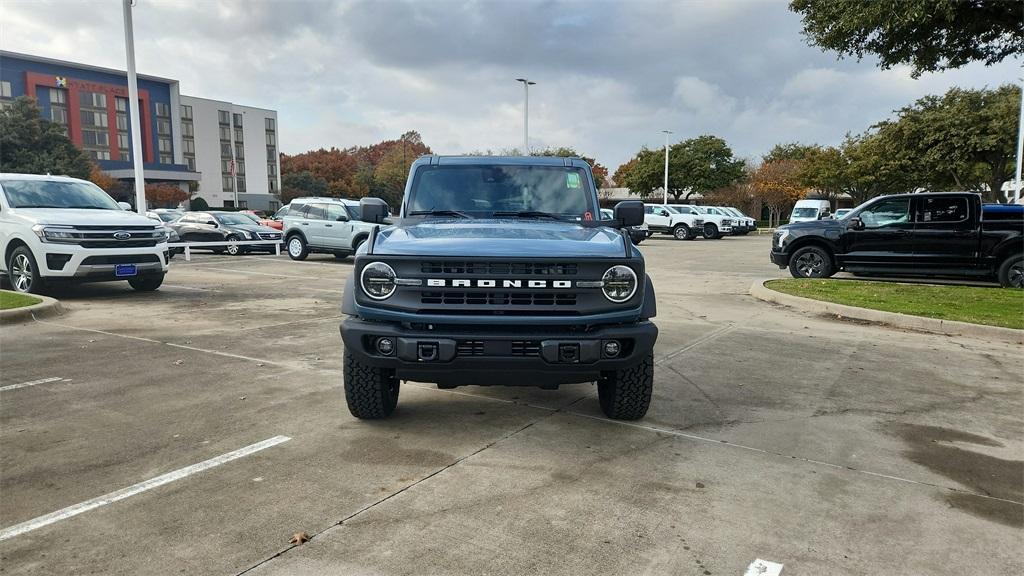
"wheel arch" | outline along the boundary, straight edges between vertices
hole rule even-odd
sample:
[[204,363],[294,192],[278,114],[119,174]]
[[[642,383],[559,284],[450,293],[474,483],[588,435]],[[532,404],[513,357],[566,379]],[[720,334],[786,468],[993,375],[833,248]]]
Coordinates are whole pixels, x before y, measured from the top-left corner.
[[15,249],[22,246],[27,247],[31,252],[31,248],[25,240],[15,236],[9,240],[4,250],[3,261],[1,265],[5,271],[7,269],[7,265]]
[[794,240],[788,250],[790,258],[799,250],[809,246],[813,246],[824,250],[828,254],[834,268],[838,269],[838,263],[836,257],[836,251],[828,242],[816,237],[808,237],[806,238],[798,238]]

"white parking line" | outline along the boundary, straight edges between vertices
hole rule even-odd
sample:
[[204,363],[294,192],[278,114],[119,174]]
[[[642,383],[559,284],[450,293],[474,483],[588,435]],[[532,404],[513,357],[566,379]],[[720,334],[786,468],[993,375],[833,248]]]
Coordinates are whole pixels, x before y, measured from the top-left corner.
[[743,576],[779,576],[783,568],[783,564],[768,561],[760,559],[757,559],[749,565]]
[[276,436],[271,438],[181,469],[168,473],[110,493],[0,530],[0,542],[25,533],[127,498],[140,493],[254,453],[290,440],[288,436]]
[[62,380],[62,377],[51,377],[32,381],[19,383],[0,387],[0,392],[12,390],[37,385]]

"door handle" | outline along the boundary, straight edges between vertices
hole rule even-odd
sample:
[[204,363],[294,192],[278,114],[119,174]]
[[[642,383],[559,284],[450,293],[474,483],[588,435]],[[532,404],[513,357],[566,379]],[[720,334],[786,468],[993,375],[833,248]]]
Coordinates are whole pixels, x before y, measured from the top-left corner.
[[333,227],[333,224],[325,224],[325,227]]
[[909,230],[905,230],[901,229],[896,231],[898,235],[903,236],[909,235],[912,232]]
[[304,226],[308,226],[308,223],[306,222],[301,222],[301,225]]

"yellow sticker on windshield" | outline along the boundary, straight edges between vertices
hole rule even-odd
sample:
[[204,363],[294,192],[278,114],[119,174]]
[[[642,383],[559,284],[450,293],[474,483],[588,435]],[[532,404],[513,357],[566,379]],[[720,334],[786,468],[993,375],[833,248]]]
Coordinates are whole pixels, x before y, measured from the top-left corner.
[[568,172],[566,175],[567,179],[566,182],[567,188],[573,189],[577,189],[581,187],[581,182],[580,175],[575,172]]

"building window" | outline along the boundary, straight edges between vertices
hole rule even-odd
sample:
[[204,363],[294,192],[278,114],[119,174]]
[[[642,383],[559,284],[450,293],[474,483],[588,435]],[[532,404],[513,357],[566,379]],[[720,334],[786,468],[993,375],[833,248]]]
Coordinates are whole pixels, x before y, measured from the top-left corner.
[[193,111],[192,106],[188,105],[181,105],[180,108],[181,118],[185,120],[191,120],[193,117]]
[[274,163],[268,163],[267,167],[269,176],[273,177],[277,175],[277,165]]
[[240,160],[236,162],[236,168],[237,172],[235,172],[239,175],[244,175],[245,173],[245,164],[243,160]]
[[79,93],[79,104],[84,107],[101,108],[106,109],[106,95],[102,93],[90,92],[83,91]]
[[131,161],[131,154],[129,148],[120,148],[119,151],[121,161]]
[[183,139],[183,153],[194,154],[195,152],[195,143],[193,139]]
[[122,112],[127,113],[127,99],[120,97],[115,97],[115,107],[117,112]]
[[266,134],[266,145],[269,146],[276,146],[276,137],[275,133],[269,132],[267,133]]
[[89,156],[96,160],[110,160],[111,158],[109,150],[87,150]]
[[236,179],[237,191],[240,192],[245,192],[246,190],[244,177],[237,177]]
[[265,120],[265,127],[266,131],[276,131],[276,119],[267,117]]
[[234,206],[234,201],[232,200],[224,200],[223,202],[223,206],[229,208],[235,207]]
[[50,101],[51,105],[57,104],[62,105],[66,105],[66,90],[54,88],[50,88],[49,91]]
[[276,179],[272,178],[268,180],[268,189],[271,193],[275,192],[277,188],[276,189],[277,184]]
[[12,87],[11,82],[7,81],[0,81],[0,97],[5,98],[12,98]]
[[160,157],[160,163],[165,164],[173,164],[173,157],[174,156],[161,154]]
[[221,164],[222,168],[222,174],[231,174],[231,160],[222,158]]
[[243,118],[242,114],[235,113],[233,116],[234,123],[234,127],[240,129],[243,127]]
[[236,129],[234,133],[236,142],[242,142],[243,140],[243,131],[239,129]]
[[223,110],[219,110],[218,113],[219,124],[226,125],[230,125],[230,112]]
[[171,135],[171,122],[168,120],[158,120],[157,125],[157,133],[160,135]]
[[53,106],[50,110],[50,120],[55,123],[65,125],[67,125],[68,119],[67,114],[67,110],[64,108]]
[[245,157],[244,154],[244,148],[242,144],[236,144],[235,147],[235,157],[239,159],[243,159]]
[[172,152],[172,142],[170,138],[158,138],[158,144],[160,152]]
[[119,131],[128,131],[128,120],[125,114],[116,114],[116,126]]
[[229,175],[225,176],[222,176],[222,191],[227,192],[232,192],[233,190],[232,186],[234,179]]
[[169,118],[170,116],[170,108],[169,104],[157,102],[155,105],[156,113],[156,117]]
[[92,127],[108,127],[108,118],[105,112],[97,112],[86,110],[81,110],[80,115],[81,121],[83,126]]
[[118,139],[118,148],[126,150],[130,148],[130,144],[128,134],[123,133],[119,133],[117,137]]
[[225,142],[221,141],[221,156],[231,158],[231,146],[230,142]]
[[267,161],[272,162],[276,161],[276,151],[275,147],[271,146],[267,146]]
[[226,126],[220,126],[219,132],[220,134],[220,139],[224,141],[230,141],[231,137],[231,131],[230,127]]
[[185,137],[194,137],[194,124],[191,122],[182,122],[182,135]]
[[109,147],[109,134],[103,131],[83,130],[82,133],[83,146],[90,147],[88,146],[99,147]]
[[184,157],[187,168],[191,171],[196,171],[196,162],[195,157],[189,156]]

